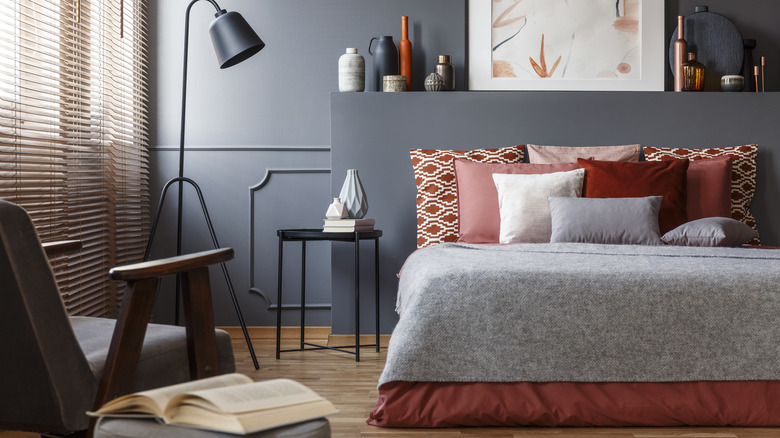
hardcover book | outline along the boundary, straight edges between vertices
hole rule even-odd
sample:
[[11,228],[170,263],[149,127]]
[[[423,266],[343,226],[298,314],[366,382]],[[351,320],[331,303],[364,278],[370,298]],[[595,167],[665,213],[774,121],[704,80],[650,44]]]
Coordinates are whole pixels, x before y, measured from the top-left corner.
[[287,379],[279,379],[255,382],[245,375],[233,373],[126,395],[110,401],[94,412],[87,412],[92,417],[154,418],[165,424],[239,434],[247,434],[314,419],[339,412],[330,402],[300,383]]

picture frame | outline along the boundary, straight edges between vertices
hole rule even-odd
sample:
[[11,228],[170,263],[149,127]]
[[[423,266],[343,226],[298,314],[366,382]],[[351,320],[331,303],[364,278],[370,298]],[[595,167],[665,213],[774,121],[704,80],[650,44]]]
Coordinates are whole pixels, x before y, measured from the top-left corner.
[[[665,72],[664,2],[656,0],[579,0],[573,2],[562,0],[468,0],[468,90],[663,91]],[[620,18],[621,6],[624,16]]]

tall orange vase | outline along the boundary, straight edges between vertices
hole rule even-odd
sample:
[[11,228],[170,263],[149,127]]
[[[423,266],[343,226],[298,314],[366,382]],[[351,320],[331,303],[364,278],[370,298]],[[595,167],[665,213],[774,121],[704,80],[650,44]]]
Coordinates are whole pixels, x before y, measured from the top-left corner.
[[399,48],[399,59],[400,75],[406,76],[407,86],[407,91],[412,91],[412,45],[408,37],[408,16],[402,16],[402,37],[398,44]]

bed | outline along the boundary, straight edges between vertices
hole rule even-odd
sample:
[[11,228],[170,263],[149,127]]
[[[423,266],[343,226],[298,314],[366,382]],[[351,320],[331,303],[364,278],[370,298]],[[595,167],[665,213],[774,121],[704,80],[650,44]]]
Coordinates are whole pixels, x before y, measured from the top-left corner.
[[566,243],[491,245],[444,243],[416,250],[407,260],[400,275],[397,306],[400,318],[391,338],[385,368],[379,380],[379,397],[367,423],[384,427],[535,426],[780,426],[780,325],[775,323],[780,307],[780,252],[771,249],[651,246]]

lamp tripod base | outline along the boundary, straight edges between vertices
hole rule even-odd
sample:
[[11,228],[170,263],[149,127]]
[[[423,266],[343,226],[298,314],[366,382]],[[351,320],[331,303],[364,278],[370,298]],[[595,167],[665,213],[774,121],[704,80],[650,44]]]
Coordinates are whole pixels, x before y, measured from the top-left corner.
[[[183,184],[186,183],[192,186],[196,191],[207,225],[214,248],[220,247],[209,215],[207,209],[201,189],[195,181],[186,177],[181,176],[173,178],[166,183],[162,191],[157,208],[154,220],[151,227],[149,240],[147,244],[144,256],[144,261],[148,261],[150,254],[152,245],[168,190],[174,183],[179,183],[178,217],[177,228],[177,255],[181,255],[182,211],[182,206]],[[220,265],[240,324],[256,371],[259,369],[259,364],[246,326],[231,280],[226,264]],[[178,326],[179,320],[179,309],[180,281],[177,275],[176,290],[176,299],[175,322]]]

